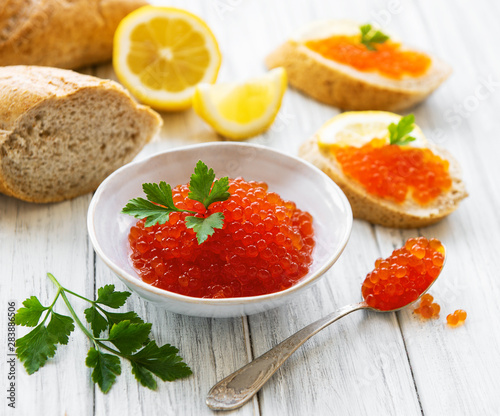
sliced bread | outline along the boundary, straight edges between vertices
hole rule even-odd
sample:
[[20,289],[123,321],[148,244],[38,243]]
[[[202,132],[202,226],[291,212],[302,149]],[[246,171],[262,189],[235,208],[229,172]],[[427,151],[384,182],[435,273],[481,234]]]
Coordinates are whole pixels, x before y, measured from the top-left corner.
[[31,202],[51,202],[64,200],[93,191],[105,177],[122,165],[130,161],[155,134],[162,122],[159,115],[147,107],[137,104],[123,87],[115,82],[73,72],[68,70],[31,66],[0,67],[0,192]]
[[289,81],[291,85],[321,102],[338,107],[345,110],[374,110],[397,111],[409,108],[422,101],[440,85],[451,73],[451,68],[446,64],[435,57],[431,57],[431,65],[424,75],[417,77],[407,77],[400,79],[394,79],[383,76],[376,72],[362,72],[350,66],[326,58],[307,47],[305,43],[310,40],[323,39],[338,35],[355,35],[360,32],[359,23],[345,20],[332,20],[314,23],[300,31],[297,35],[280,46],[266,58],[266,63],[269,68],[284,67],[287,71]]
[[114,33],[119,23],[127,14],[140,7],[149,4],[144,0],[29,0],[2,0],[0,7],[0,65],[36,65],[51,66],[71,69],[106,61],[111,59]]
[[[460,201],[467,196],[465,185],[461,177],[461,172],[458,162],[444,149],[434,145],[420,135],[417,141],[417,147],[427,147],[435,154],[449,162],[449,172],[452,182],[450,189],[440,195],[434,200],[423,206],[416,202],[408,195],[403,203],[394,202],[388,199],[381,198],[367,192],[363,185],[344,174],[339,163],[327,146],[319,145],[325,139],[321,136],[327,133],[328,123],[313,136],[300,146],[299,156],[313,164],[328,175],[345,193],[352,207],[354,217],[385,226],[399,228],[415,228],[430,225],[442,219],[454,211],[458,206]],[[362,144],[358,141],[355,146]]]

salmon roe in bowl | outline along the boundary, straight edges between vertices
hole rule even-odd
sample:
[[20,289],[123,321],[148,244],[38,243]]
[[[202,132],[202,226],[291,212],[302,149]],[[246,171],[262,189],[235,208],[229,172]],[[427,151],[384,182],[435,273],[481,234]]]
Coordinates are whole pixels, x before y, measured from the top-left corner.
[[308,273],[315,241],[312,215],[295,207],[295,203],[283,200],[277,193],[269,192],[267,183],[239,179],[229,179],[229,200],[213,203],[206,211],[202,204],[189,198],[189,188],[186,184],[173,188],[173,199],[176,206],[183,209],[199,211],[206,215],[221,211],[224,216],[224,225],[203,243],[198,244],[194,230],[186,228],[185,217],[189,214],[175,212],[170,214],[169,221],[164,224],[145,227],[145,220],[140,220],[130,229],[129,240],[131,251],[130,260],[142,280],[156,287],[184,295],[203,298],[226,298],[264,295],[289,288]]

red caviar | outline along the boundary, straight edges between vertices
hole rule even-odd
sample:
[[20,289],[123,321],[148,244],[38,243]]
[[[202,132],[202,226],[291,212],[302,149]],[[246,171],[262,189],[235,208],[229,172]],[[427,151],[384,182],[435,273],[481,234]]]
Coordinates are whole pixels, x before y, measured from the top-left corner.
[[453,326],[458,326],[462,324],[463,324],[467,317],[467,315],[466,311],[459,309],[460,310],[456,310],[453,314],[449,314],[447,317],[447,321],[448,325]]
[[422,318],[426,319],[435,318],[439,317],[440,305],[432,301],[435,299],[429,294],[424,294],[420,300],[420,305],[413,311],[417,314],[420,314]]
[[400,308],[416,300],[422,293],[426,291],[441,271],[444,261],[444,247],[438,239],[427,239],[423,237],[408,239],[404,247],[393,251],[392,255],[386,259],[378,259],[375,263],[375,269],[368,274],[362,286],[362,295],[369,306],[381,310],[388,310]]
[[430,57],[425,54],[419,52],[408,50],[402,50],[400,44],[390,41],[380,44],[374,45],[376,51],[368,50],[366,46],[362,44],[360,36],[334,36],[329,38],[318,40],[312,40],[305,43],[308,48],[318,53],[324,57],[340,63],[348,65],[360,71],[367,72],[372,72],[376,71],[384,76],[395,79],[401,79],[405,76],[416,77],[424,75],[432,63]]
[[208,216],[215,212],[222,212],[225,216],[223,229],[219,229],[203,243],[199,245],[193,230],[186,228],[184,218],[190,213],[180,212],[171,213],[167,223],[145,228],[143,219],[130,229],[129,241],[132,252],[130,258],[134,268],[144,281],[162,289],[192,297],[215,298],[225,298],[262,295],[283,290],[290,287],[307,274],[312,260],[311,256],[314,245],[313,219],[309,213],[297,209],[295,203],[283,200],[277,193],[269,192],[267,183],[248,181],[239,178],[229,180],[231,197],[225,201],[213,203],[206,211],[201,203],[188,198],[188,185],[179,185],[173,189],[173,201],[178,208],[197,211]]
[[384,140],[375,139],[360,147],[334,145],[330,148],[345,174],[350,176],[364,187],[367,192],[375,196],[392,200],[398,203],[405,201],[409,192],[414,201],[422,205],[429,203],[451,187],[452,181],[449,172],[449,162],[434,154],[430,149],[386,144]]

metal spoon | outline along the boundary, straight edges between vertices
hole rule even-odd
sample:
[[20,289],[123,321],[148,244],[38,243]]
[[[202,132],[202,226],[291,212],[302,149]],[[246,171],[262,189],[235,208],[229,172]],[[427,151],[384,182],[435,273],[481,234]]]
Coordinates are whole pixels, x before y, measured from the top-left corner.
[[[399,308],[385,311],[370,307],[365,301],[346,306],[308,325],[249,363],[220,381],[212,387],[207,396],[206,401],[207,406],[214,410],[232,410],[240,407],[252,398],[269,379],[294,352],[311,337],[326,327],[343,317],[357,310],[368,309],[378,312],[393,312],[403,309],[419,300],[430,288],[440,275],[438,275],[427,288],[417,299]],[[443,263],[440,274],[444,267]]]

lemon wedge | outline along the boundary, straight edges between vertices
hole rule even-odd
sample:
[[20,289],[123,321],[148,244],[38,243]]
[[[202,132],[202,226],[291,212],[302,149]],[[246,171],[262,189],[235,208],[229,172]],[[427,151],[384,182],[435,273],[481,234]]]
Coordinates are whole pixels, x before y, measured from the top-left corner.
[[282,100],[287,84],[286,70],[277,67],[263,76],[250,79],[243,83],[219,84],[212,85],[206,84],[197,85],[193,100],[193,107],[197,114],[209,124],[220,134],[230,139],[239,140],[251,137],[263,132],[271,126],[280,108]]
[[190,107],[195,88],[198,83],[215,83],[221,61],[221,56],[216,39],[206,23],[198,17],[184,10],[167,7],[144,6],[131,13],[120,22],[114,36],[113,65],[118,78],[140,101],[158,110],[181,110]]
[[[402,116],[390,112],[378,111],[356,111],[352,112],[344,112],[334,117],[322,126],[322,127],[316,134],[319,146],[327,147],[333,144],[340,145],[361,146],[369,142],[374,139],[386,139],[389,144],[389,134],[388,127],[391,123],[398,124]],[[421,129],[416,124],[411,134],[416,140],[409,144],[413,147],[426,147],[426,139]]]

